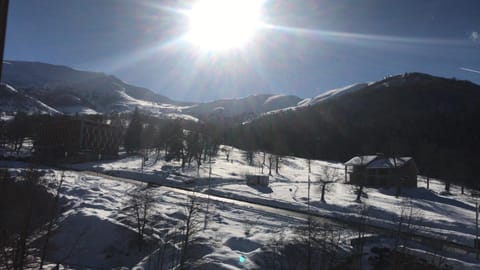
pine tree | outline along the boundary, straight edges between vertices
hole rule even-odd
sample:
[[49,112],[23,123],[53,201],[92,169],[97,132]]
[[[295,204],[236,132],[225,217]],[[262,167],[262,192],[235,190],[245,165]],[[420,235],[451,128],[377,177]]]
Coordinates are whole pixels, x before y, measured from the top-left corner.
[[141,147],[141,139],[142,131],[143,127],[140,114],[137,107],[136,107],[126,132],[125,137],[124,144],[125,148],[128,153],[132,153],[139,150]]
[[[165,157],[166,161],[177,160],[183,159],[184,153],[184,138],[183,127],[179,121],[175,121],[168,124],[165,128],[165,142],[167,153]],[[183,166],[186,164],[182,164]]]

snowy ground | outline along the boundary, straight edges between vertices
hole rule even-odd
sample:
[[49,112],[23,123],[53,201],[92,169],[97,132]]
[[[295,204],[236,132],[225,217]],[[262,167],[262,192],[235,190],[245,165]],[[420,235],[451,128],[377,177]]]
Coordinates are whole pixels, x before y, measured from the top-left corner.
[[[66,269],[121,269],[152,265],[156,260],[155,255],[158,248],[158,239],[163,238],[177,230],[185,218],[184,206],[188,200],[187,196],[169,191],[161,187],[148,187],[155,199],[151,222],[148,227],[149,244],[140,252],[135,243],[136,236],[135,225],[125,212],[130,192],[141,187],[147,187],[143,184],[118,181],[66,171],[61,193],[68,202],[67,211],[62,214],[60,221],[51,241],[53,245],[49,252],[49,266],[59,263]],[[210,205],[206,229],[204,229],[205,211],[199,212],[198,219],[202,228],[198,234],[195,249],[200,252],[202,269],[252,269],[258,266],[252,260],[261,253],[261,248],[276,235],[283,234],[288,238],[295,226],[303,221],[299,219],[261,212],[243,207],[213,202]],[[3,167],[7,164],[12,171],[29,166],[23,163],[0,162]],[[46,169],[50,175],[55,175],[57,180],[62,178],[62,172]],[[347,233],[343,241],[347,246]],[[240,264],[240,256],[246,260]],[[204,207],[206,200],[200,200]]]
[[[436,180],[430,180],[430,189],[426,189],[426,180],[420,176],[417,189],[403,189],[401,197],[395,198],[395,189],[383,189],[365,188],[362,203],[356,202],[355,187],[344,183],[344,164],[319,161],[311,161],[311,204],[312,210],[323,215],[348,220],[356,220],[365,204],[368,208],[369,223],[385,227],[394,228],[402,212],[407,212],[412,206],[417,232],[466,245],[472,245],[475,233],[475,200],[470,195],[471,191],[467,189],[465,195],[461,194],[459,186],[452,186],[450,194],[445,194],[443,182]],[[308,169],[307,160],[293,157],[282,158],[279,174],[273,171],[268,189],[245,185],[245,175],[250,174],[262,174],[261,164],[262,154],[256,154],[255,166],[249,166],[240,150],[224,146],[212,165],[211,192],[254,201],[298,209],[307,209]],[[196,168],[188,168],[183,171],[179,168],[179,163],[160,160],[153,164],[153,157],[150,157],[142,171],[140,157],[129,157],[121,160],[106,162],[74,165],[78,168],[96,170],[124,177],[174,185],[208,191],[209,185],[208,177],[210,165],[204,164],[198,173]],[[330,185],[326,194],[326,203],[320,201],[320,185],[318,180],[323,177],[327,166],[336,182]],[[226,160],[226,149],[231,149],[229,161]],[[268,168],[264,168],[263,174],[268,174]]]
[[[148,226],[149,244],[140,252],[135,244],[136,234],[134,224],[125,211],[130,192],[146,185],[138,182],[112,180],[89,173],[67,171],[64,176],[65,181],[61,193],[68,202],[67,210],[62,216],[52,240],[54,244],[49,261],[51,266],[58,262],[68,269],[130,268],[145,269],[155,264],[159,241],[178,230],[185,218],[185,205],[188,200],[187,196],[162,187],[149,186],[155,199],[152,223]],[[263,248],[274,237],[282,234],[287,237],[294,237],[293,230],[303,221],[291,216],[270,213],[245,207],[212,201],[206,229],[199,232],[195,249],[198,250],[202,269],[255,269]],[[246,186],[243,179],[246,173],[261,173],[261,169],[245,164],[241,151],[233,149],[230,155],[231,162],[227,162],[224,154],[220,154],[212,168],[212,190],[218,193],[226,193],[255,201],[261,199],[274,205],[279,203],[299,207],[305,207],[306,193],[306,160],[290,157],[283,160],[280,175],[274,177],[269,189],[262,189]],[[429,191],[422,187],[418,189],[405,191],[411,198],[395,199],[390,190],[366,189],[368,197],[362,200],[370,206],[371,222],[380,222],[383,214],[389,222],[399,211],[399,205],[408,200],[419,208],[426,223],[444,232],[445,236],[460,239],[462,234],[468,235],[468,209],[461,210],[471,204],[460,201],[464,198],[455,186],[452,190],[453,195],[438,194],[443,188],[440,182],[434,181],[429,185],[433,191]],[[196,169],[192,168],[182,172],[176,163],[159,162],[144,167],[145,178],[177,184],[181,186],[194,188],[196,183],[199,190],[208,190],[208,165],[201,169],[198,177]],[[358,214],[359,209],[352,188],[338,181],[327,193],[327,203],[320,203],[318,185],[312,188],[313,208],[327,215],[350,218]],[[439,257],[437,251],[413,245],[410,249],[430,261],[441,260],[456,267],[452,269],[479,269],[475,259],[468,255],[462,256],[457,253],[446,253]],[[139,167],[141,161],[136,156],[117,161],[83,164],[76,166],[113,171],[126,176],[142,177]],[[341,164],[313,161],[312,166],[312,181],[320,177],[324,165],[341,169]],[[28,163],[0,162],[0,167],[9,167],[12,171],[27,167]],[[345,247],[349,247],[349,239],[357,234],[345,229],[341,240]],[[55,174],[57,179],[61,179],[61,172],[46,168],[51,174]],[[199,219],[203,229],[205,212],[201,211]],[[366,247],[382,245],[382,241],[375,241]],[[244,256],[246,262],[240,263],[240,256]],[[341,180],[341,170],[337,170]]]
[[7,145],[0,147],[0,158],[8,158],[23,159],[28,158],[32,156],[33,144],[32,140],[28,139],[23,143],[21,150],[20,148],[20,151],[15,151],[12,145]]

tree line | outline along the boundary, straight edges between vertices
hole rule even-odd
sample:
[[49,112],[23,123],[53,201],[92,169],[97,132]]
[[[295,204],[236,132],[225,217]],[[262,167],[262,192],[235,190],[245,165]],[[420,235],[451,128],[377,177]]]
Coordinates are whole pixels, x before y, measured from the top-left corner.
[[141,153],[146,156],[153,151],[155,158],[155,162],[163,155],[166,161],[180,161],[183,169],[186,165],[190,166],[194,162],[198,169],[206,161],[217,155],[222,139],[218,129],[214,125],[200,122],[192,122],[177,120],[153,118],[142,114],[136,108],[125,131],[124,146],[127,153]]

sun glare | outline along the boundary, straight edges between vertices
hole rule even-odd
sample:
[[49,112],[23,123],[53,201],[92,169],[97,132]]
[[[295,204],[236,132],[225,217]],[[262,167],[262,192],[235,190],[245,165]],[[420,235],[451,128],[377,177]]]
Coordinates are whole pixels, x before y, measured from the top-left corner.
[[224,50],[241,47],[250,41],[256,30],[260,25],[262,0],[199,0],[188,13],[190,24],[189,31],[186,37],[189,41],[206,50]]

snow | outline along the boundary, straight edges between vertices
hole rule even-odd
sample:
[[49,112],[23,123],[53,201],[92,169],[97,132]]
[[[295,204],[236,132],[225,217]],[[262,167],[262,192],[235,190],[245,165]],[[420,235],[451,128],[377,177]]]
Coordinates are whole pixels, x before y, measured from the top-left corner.
[[[99,163],[82,164],[76,167],[88,168],[131,178],[183,187],[199,189],[210,193],[292,209],[307,210],[308,174],[307,160],[294,157],[282,157],[280,171],[278,175],[274,171],[270,177],[270,185],[266,188],[245,185],[245,175],[250,174],[262,174],[262,170],[260,165],[262,159],[261,154],[257,154],[254,166],[249,166],[243,157],[244,153],[237,149],[224,146],[212,167],[211,191],[208,190],[208,164],[203,165],[197,174],[196,168],[187,168],[182,172],[179,163],[167,163],[161,160],[154,164],[149,164],[141,171],[141,159],[137,157],[129,157],[121,160]],[[440,180],[430,180],[430,189],[426,189],[425,177],[419,177],[418,188],[403,188],[401,197],[396,198],[394,188],[386,189],[364,188],[365,195],[362,199],[363,203],[368,206],[369,220],[370,224],[387,228],[393,228],[402,210],[412,206],[416,209],[417,222],[421,227],[420,234],[435,237],[458,243],[470,243],[475,236],[474,218],[475,201],[467,195],[460,194],[459,187],[453,187],[451,195],[442,193],[444,186]],[[316,160],[311,162],[312,174],[311,172],[312,189],[311,210],[321,215],[347,221],[354,221],[358,218],[362,205],[356,202],[356,188],[344,182],[344,165],[340,163],[332,163]],[[320,186],[319,179],[323,178],[325,170],[334,170],[335,183],[329,185],[325,203],[320,201]],[[226,160],[224,153],[231,149],[230,161]],[[263,175],[268,173],[268,168],[264,168]]]
[[72,115],[78,114],[87,115],[99,114],[98,112],[92,109],[85,106],[77,105],[78,106],[73,106],[57,107],[57,111],[58,110],[65,114]]
[[388,168],[401,167],[412,159],[411,157],[401,157],[399,158],[382,158],[375,160],[368,165],[368,168],[373,169],[381,169]]
[[188,107],[182,106],[178,106],[170,104],[164,104],[142,100],[134,98],[128,95],[124,92],[119,92],[122,96],[124,100],[116,105],[127,109],[133,111],[137,106],[141,111],[150,115],[162,118],[173,119],[180,119],[190,121],[198,122],[197,118],[181,112],[184,109]]
[[[58,230],[52,239],[55,245],[61,247],[52,255],[54,260],[60,258],[63,265],[75,268],[84,268],[145,267],[155,261],[158,254],[157,238],[171,234],[181,223],[184,216],[183,207],[187,200],[187,195],[161,186],[149,186],[155,198],[154,221],[150,227],[149,245],[140,252],[133,243],[136,235],[134,224],[127,217],[125,210],[128,194],[133,190],[143,186],[140,182],[119,180],[93,173],[66,171],[62,195],[69,203],[68,210],[62,215]],[[152,154],[142,172],[140,157],[132,156],[117,160],[70,165],[78,169],[84,168],[148,182],[182,187],[243,200],[291,209],[307,210],[308,160],[294,157],[282,157],[279,174],[272,173],[269,186],[264,188],[245,185],[245,174],[262,174],[262,169],[259,165],[262,159],[262,153],[256,153],[255,166],[251,166],[243,159],[244,151],[223,145],[212,166],[211,191],[208,179],[209,163],[204,164],[199,171],[190,167],[182,171],[178,162],[165,163],[162,159],[155,163]],[[199,233],[198,251],[204,267],[210,269],[251,269],[257,267],[254,259],[274,236],[283,233],[288,237],[292,237],[292,230],[301,222],[297,217],[267,212],[241,204],[233,205],[227,202],[211,201],[207,228]],[[425,179],[421,176],[418,189],[403,189],[401,197],[395,198],[393,189],[364,188],[365,194],[361,201],[368,206],[368,223],[389,228],[395,227],[400,213],[408,206],[413,206],[418,233],[465,244],[472,242],[474,232],[474,199],[460,193],[459,187],[451,186],[451,194],[443,194],[444,184],[438,180],[430,180],[430,190],[426,189]],[[363,206],[354,200],[356,196],[353,186],[343,183],[343,164],[312,160],[311,210],[318,214],[347,221],[357,219]],[[461,269],[465,266],[475,270],[475,261],[471,255],[451,251],[447,261]],[[332,177],[338,180],[329,186],[326,196],[326,203],[320,201],[319,180],[330,170],[335,172]],[[0,167],[8,167],[17,170],[30,167],[27,163],[0,162]],[[345,231],[342,241],[346,244],[353,235],[351,231]],[[428,249],[416,247],[428,259]],[[58,171],[47,169],[59,179],[62,174]],[[245,263],[239,263],[240,256],[245,256]],[[268,174],[268,168],[264,168],[263,174]],[[225,156],[230,151],[228,162]],[[203,211],[201,220],[203,225]]]
[[277,95],[273,95],[269,97],[264,101],[264,105],[269,105],[277,102],[281,102],[278,100],[281,100],[283,98],[287,98],[288,96],[283,94],[279,94]]
[[11,85],[2,83],[0,86],[0,112],[12,114],[20,111],[24,112],[28,114],[60,114],[60,112],[53,108],[34,98],[30,96],[20,92]]
[[6,84],[5,85],[6,89],[11,92],[14,93],[18,93],[18,91],[10,85]]
[[4,113],[1,113],[0,116],[0,121],[10,121],[14,119],[14,116],[12,115],[8,115]]
[[[141,252],[134,243],[136,235],[134,224],[126,218],[125,207],[130,191],[145,185],[139,183],[120,181],[77,172],[67,171],[64,175],[64,182],[61,193],[69,203],[68,210],[62,214],[58,227],[51,239],[54,248],[49,261],[60,262],[63,266],[75,269],[97,268],[144,267],[155,261],[158,250],[157,241],[152,237],[162,237],[176,231],[184,218],[183,208],[187,200],[187,196],[159,187],[149,187],[155,199],[152,223],[149,227],[150,235],[148,243]],[[207,269],[251,269],[257,267],[252,259],[270,239],[272,235],[281,231],[288,235],[298,221],[294,218],[260,212],[254,209],[211,201],[209,210],[210,214],[206,230],[199,231],[196,251],[201,253],[202,261]],[[1,166],[8,166],[17,170],[28,168],[29,164],[21,163],[0,162]],[[62,178],[62,173],[51,169],[43,168],[58,179]],[[199,217],[203,228],[204,214],[202,210]],[[245,256],[245,263],[239,264],[239,256]]]
[[367,156],[358,156],[354,157],[345,163],[345,165],[352,166],[363,166],[368,164],[374,160],[379,156],[375,155],[369,155]]
[[[323,93],[312,98],[307,98],[300,101],[294,106],[287,107],[275,110],[272,110],[265,113],[263,115],[275,114],[276,113],[288,111],[294,111],[304,107],[312,106],[324,101],[339,97],[339,96],[361,90],[370,85],[370,83],[358,83],[350,85],[344,87],[330,90],[323,92]],[[249,122],[244,122],[247,123]]]
[[367,166],[371,169],[390,168],[394,168],[395,165],[400,167],[411,160],[413,159],[410,157],[388,158],[383,158],[377,155],[370,155],[366,156],[358,156],[354,157],[345,163],[345,165],[350,166]]
[[311,105],[312,105],[316,104],[325,100],[335,97],[339,97],[339,96],[347,93],[351,93],[362,89],[368,86],[368,83],[357,83],[355,84],[349,85],[344,87],[335,89],[329,90],[315,97],[307,102],[301,104],[304,106]]

